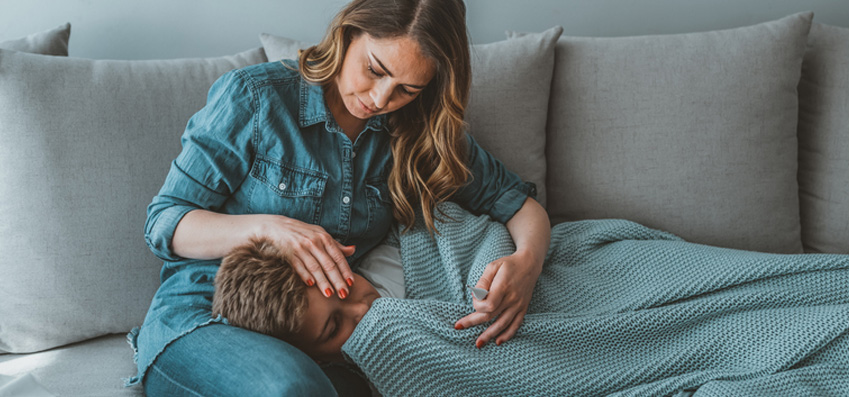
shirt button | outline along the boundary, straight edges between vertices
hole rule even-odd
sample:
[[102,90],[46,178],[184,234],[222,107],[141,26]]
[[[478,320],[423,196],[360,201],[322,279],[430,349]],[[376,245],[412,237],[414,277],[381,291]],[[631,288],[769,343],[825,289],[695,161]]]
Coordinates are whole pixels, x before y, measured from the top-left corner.
[[350,198],[348,196],[344,196],[342,200],[344,204],[348,204],[350,202]]
[[280,183],[278,186],[279,190],[283,190],[282,191],[286,189],[287,185],[284,183]]
[[352,151],[352,155],[351,156],[353,160],[356,156],[356,152]]

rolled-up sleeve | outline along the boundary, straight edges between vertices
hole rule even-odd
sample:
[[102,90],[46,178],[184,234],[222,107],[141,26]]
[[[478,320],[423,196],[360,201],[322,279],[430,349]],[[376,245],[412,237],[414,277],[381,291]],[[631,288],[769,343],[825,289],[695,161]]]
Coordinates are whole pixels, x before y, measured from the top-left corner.
[[486,213],[499,222],[504,223],[511,219],[522,206],[528,197],[536,198],[536,186],[530,182],[525,182],[516,174],[510,171],[497,159],[478,145],[471,135],[467,134],[468,148],[468,166],[472,174],[470,181],[456,192],[452,199],[473,212],[481,214]]
[[255,104],[251,88],[238,69],[224,75],[213,84],[209,92],[206,105],[191,118],[181,139],[182,151],[172,163],[164,184],[147,209],[145,228],[146,243],[156,256],[169,262],[183,259],[173,253],[171,242],[177,225],[186,213],[196,209],[217,211],[241,184],[249,172],[253,156]]

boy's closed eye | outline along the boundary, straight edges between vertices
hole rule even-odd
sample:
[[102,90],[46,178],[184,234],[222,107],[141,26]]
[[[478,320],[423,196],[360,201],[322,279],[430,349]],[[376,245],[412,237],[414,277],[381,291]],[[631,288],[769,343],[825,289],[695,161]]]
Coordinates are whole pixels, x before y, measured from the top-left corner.
[[363,277],[355,274],[355,279],[348,298],[342,299],[335,295],[329,298],[324,296],[317,288],[307,288],[305,293],[307,303],[301,328],[286,340],[316,360],[327,362],[342,361],[341,347],[346,342],[365,313],[369,310],[373,301],[381,296],[373,286]]

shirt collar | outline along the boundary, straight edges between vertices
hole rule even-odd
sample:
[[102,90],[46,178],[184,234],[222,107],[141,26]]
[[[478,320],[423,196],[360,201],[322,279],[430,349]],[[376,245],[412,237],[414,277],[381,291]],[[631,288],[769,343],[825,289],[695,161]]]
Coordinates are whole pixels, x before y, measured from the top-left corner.
[[[325,102],[323,88],[319,85],[310,83],[302,78],[300,84],[299,123],[302,128],[322,122],[324,122],[327,130],[342,133],[341,129],[334,119],[330,110]],[[367,119],[366,128],[378,131],[384,129],[386,122],[386,115],[382,114]]]

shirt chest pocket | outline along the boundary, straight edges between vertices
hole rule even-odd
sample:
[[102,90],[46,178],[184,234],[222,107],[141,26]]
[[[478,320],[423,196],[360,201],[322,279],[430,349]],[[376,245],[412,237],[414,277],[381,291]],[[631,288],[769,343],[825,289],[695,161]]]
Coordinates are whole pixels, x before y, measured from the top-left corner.
[[325,172],[299,167],[259,156],[255,161],[250,174],[254,183],[249,204],[251,213],[277,214],[297,219],[308,223],[315,224],[319,222],[321,214],[322,200],[328,177]]
[[371,230],[381,230],[382,232],[388,229],[392,221],[392,201],[386,180],[378,178],[374,178],[366,181],[366,194],[368,202],[368,208],[369,216],[367,229]]

